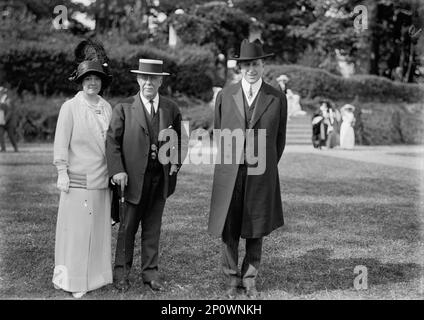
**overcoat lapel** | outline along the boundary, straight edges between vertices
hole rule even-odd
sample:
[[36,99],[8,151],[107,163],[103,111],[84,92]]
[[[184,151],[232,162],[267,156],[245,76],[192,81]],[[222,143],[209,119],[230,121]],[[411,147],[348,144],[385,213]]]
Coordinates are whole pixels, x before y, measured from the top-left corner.
[[273,100],[273,96],[267,94],[266,89],[266,88],[263,83],[258,93],[258,97],[256,105],[253,112],[250,128],[253,128],[256,123],[257,122]]
[[[163,99],[160,98],[160,95],[159,97],[159,103],[158,107],[159,117],[159,133],[163,130],[168,128],[169,118],[168,110],[164,107],[164,104]],[[163,141],[159,141],[159,145],[161,145],[165,142]]]
[[141,100],[140,93],[139,91],[135,97],[134,95],[134,101],[132,107],[135,117],[137,121],[143,129],[146,134],[148,133],[148,128],[147,121],[144,110],[143,111],[144,106]]
[[245,114],[243,102],[243,91],[241,85],[241,83],[238,87],[238,90],[233,94],[233,98],[235,102],[236,106],[236,110],[235,112],[241,123],[241,128],[244,129],[245,129]]

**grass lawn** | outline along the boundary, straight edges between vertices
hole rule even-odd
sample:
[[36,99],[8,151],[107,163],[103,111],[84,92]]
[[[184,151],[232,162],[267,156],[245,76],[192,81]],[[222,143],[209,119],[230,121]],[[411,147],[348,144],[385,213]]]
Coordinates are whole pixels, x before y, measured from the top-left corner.
[[[420,186],[424,184],[424,180],[418,171],[321,156],[317,154],[286,153],[280,163],[280,175],[285,225],[265,238],[258,287],[265,299],[422,299],[424,287],[422,280],[423,251],[422,232],[423,196]],[[54,264],[54,251],[55,231],[59,193],[55,188],[56,176],[52,161],[52,145],[28,145],[21,148],[21,153],[0,153],[0,298],[7,299],[33,298],[42,299],[71,299],[70,294],[54,289],[51,281]],[[135,236],[137,240],[132,277],[133,287],[125,294],[117,293],[111,285],[89,293],[82,299],[221,299],[223,280],[220,270],[220,240],[209,236],[206,231],[212,182],[213,166],[186,165],[180,172],[176,193],[168,200],[164,214],[161,241],[160,271],[168,290],[158,294],[143,289],[140,274],[140,235]],[[354,270],[356,266],[366,266],[368,274],[368,289],[356,291],[353,284],[356,276]],[[117,225],[113,229],[113,250],[115,246],[117,230]]]

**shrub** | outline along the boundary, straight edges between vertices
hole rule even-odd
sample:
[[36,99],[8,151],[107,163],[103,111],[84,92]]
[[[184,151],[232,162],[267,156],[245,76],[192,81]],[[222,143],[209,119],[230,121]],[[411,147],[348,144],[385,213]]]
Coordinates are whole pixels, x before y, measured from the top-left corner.
[[355,111],[355,115],[359,120],[355,127],[355,130],[359,137],[361,143],[365,145],[379,145],[402,144],[422,144],[424,133],[424,103],[409,104],[401,103],[396,104],[392,103],[370,103],[361,104],[359,109]]
[[75,89],[70,86],[68,78],[72,72],[74,67],[71,62],[73,59],[73,53],[72,48],[42,43],[42,47],[38,42],[18,42],[16,44],[4,47],[0,50],[0,62],[3,75],[2,80],[12,87],[17,88],[19,92],[26,90],[36,94],[40,93],[45,95],[49,95],[61,93],[69,93]]
[[265,67],[265,79],[277,86],[276,78],[282,74],[287,74],[290,80],[287,86],[304,98],[312,99],[317,96],[321,96],[335,100],[352,100],[356,98],[359,101],[379,101],[384,102],[388,101],[401,102],[418,102],[424,100],[424,86],[416,84],[408,84],[391,81],[385,78],[371,75],[359,75],[349,78],[344,78],[329,73],[323,70],[296,65],[270,65]]
[[206,101],[210,101],[213,97],[213,91],[212,91],[215,68],[215,61],[213,52],[206,47],[186,46],[183,48],[177,48],[174,52],[178,58],[177,62],[179,67],[177,74],[176,72],[175,89],[177,91]]
[[[113,75],[113,79],[107,93],[116,96],[128,96],[137,92],[138,86],[134,75],[129,70],[138,68],[138,58],[164,59],[164,70],[170,73],[170,77],[165,77],[161,93],[169,95],[180,92],[189,95],[207,100],[212,99],[212,82],[214,71],[214,58],[212,52],[207,49],[193,46],[188,48],[177,50],[160,50],[147,45],[139,45],[121,44],[117,47],[115,43],[107,42],[104,45],[110,59],[110,71]],[[19,43],[11,43],[6,46],[2,46],[0,50],[0,62],[2,74],[2,81],[6,82],[9,86],[17,88],[19,92],[26,90],[32,93],[47,95],[72,94],[77,90],[77,86],[69,82],[68,78],[75,68],[73,51],[78,40],[71,43],[42,43],[30,41],[23,41]]]
[[10,95],[16,110],[18,120],[16,129],[18,141],[25,141],[29,142],[34,141],[53,141],[58,114],[61,106],[67,98],[63,96],[52,96],[48,98],[40,95],[36,95],[26,92],[24,92],[20,98],[13,90]]

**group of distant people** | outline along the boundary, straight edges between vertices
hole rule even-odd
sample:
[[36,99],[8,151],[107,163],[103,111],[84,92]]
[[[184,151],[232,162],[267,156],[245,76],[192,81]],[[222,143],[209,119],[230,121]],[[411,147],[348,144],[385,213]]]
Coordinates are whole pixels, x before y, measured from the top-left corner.
[[355,122],[354,112],[355,108],[352,104],[346,104],[338,110],[334,107],[330,101],[326,100],[322,100],[320,104],[319,111],[312,116],[312,142],[314,147],[318,149],[327,148],[333,148],[339,146],[344,149],[353,149],[355,144],[354,126]]
[[[313,114],[312,121],[312,142],[314,147],[318,149],[327,148],[333,148],[339,146],[344,149],[353,149],[355,142],[354,127],[355,121],[354,112],[355,108],[353,105],[349,104],[344,105],[340,110],[336,109],[329,100],[321,100],[320,103],[319,110]],[[291,116],[299,116],[306,115],[306,112],[301,108],[300,101],[300,96],[296,94],[290,89],[288,89],[287,84],[289,77],[283,74],[275,78],[281,90],[285,93],[287,100],[287,117],[289,121]]]

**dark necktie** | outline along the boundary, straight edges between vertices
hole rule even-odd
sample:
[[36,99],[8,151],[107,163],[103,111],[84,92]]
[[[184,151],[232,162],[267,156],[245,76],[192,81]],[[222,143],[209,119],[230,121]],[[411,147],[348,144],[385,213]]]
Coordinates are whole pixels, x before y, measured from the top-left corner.
[[150,108],[150,112],[152,119],[155,115],[155,111],[154,104],[153,100],[148,101],[150,102],[151,110]]

